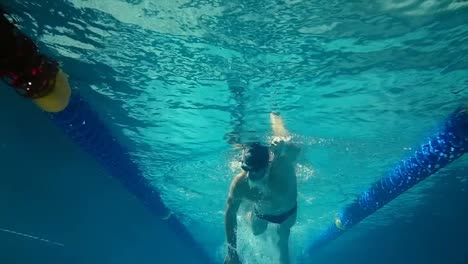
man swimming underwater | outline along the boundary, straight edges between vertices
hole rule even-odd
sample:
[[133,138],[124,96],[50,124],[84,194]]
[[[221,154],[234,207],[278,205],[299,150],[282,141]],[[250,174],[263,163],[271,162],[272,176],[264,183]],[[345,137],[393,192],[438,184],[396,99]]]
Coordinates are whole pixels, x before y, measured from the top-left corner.
[[248,144],[244,150],[241,167],[242,171],[231,181],[225,214],[225,229],[228,246],[227,254],[224,264],[240,264],[237,248],[237,215],[241,202],[246,201],[252,202],[252,207],[247,215],[247,219],[252,229],[254,235],[263,234],[270,223],[277,225],[279,255],[281,264],[289,264],[289,249],[288,245],[290,232],[290,228],[295,224],[297,212],[297,182],[295,170],[295,160],[300,149],[289,142],[290,138],[284,126],[283,120],[276,114],[270,114],[272,128],[275,138],[270,147],[264,146],[259,143]]

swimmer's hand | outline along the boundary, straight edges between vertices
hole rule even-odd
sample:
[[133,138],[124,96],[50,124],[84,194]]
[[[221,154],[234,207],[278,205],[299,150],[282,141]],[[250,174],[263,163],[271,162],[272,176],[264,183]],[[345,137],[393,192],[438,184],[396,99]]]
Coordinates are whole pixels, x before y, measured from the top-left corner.
[[239,257],[236,251],[228,250],[228,255],[227,253],[226,257],[224,261],[224,264],[242,264],[239,259]]
[[301,150],[298,146],[290,142],[291,138],[292,137],[283,138],[285,137],[275,137],[272,141],[271,145],[271,149],[275,155],[276,156],[282,158],[284,158],[290,161],[295,161],[297,158]]
[[289,144],[288,143],[289,138],[279,137],[274,137],[271,143],[271,149],[275,155],[282,156],[284,156],[286,153],[287,148]]

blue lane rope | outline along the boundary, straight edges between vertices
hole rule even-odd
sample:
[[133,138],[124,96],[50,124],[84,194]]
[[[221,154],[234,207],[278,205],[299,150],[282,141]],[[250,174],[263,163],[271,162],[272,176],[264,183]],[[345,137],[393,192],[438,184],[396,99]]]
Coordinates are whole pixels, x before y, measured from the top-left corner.
[[329,226],[317,239],[313,241],[305,251],[299,263],[307,263],[307,259],[315,250],[338,237],[346,231],[373,213],[410,188],[463,155],[468,150],[468,107],[464,106],[459,108],[450,115],[437,133],[432,136],[411,156],[398,163],[394,168],[373,184],[340,212],[334,223]]
[[66,133],[72,140],[93,157],[108,171],[110,175],[122,183],[127,190],[138,198],[157,216],[161,218],[167,218],[167,222],[169,226],[181,239],[185,240],[190,247],[197,249],[202,259],[203,263],[212,263],[209,257],[191,235],[183,224],[170,211],[163,202],[159,193],[143,175],[141,171],[136,164],[132,161],[128,152],[112,135],[110,131],[92,109],[89,104],[82,99],[75,91],[72,96],[69,104],[64,111],[57,113],[49,114],[50,119]]

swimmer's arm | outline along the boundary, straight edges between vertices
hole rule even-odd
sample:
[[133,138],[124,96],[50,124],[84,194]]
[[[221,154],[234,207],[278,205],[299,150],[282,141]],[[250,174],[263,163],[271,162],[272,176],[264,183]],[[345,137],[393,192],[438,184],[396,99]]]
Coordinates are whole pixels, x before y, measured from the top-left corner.
[[300,152],[300,147],[292,143],[291,137],[288,131],[286,130],[283,119],[279,115],[275,113],[270,113],[270,120],[273,133],[275,137],[272,142],[273,150],[275,154],[287,159],[292,162],[295,161]]
[[243,174],[238,174],[234,179],[231,184],[227,201],[225,215],[225,230],[228,246],[228,254],[237,254],[237,213],[240,206],[241,200],[241,194],[240,190],[241,186],[240,185],[243,178]]
[[285,127],[283,119],[277,114],[272,112],[271,114],[270,112],[270,120],[271,126],[274,136],[279,137],[287,137],[290,135],[289,134]]

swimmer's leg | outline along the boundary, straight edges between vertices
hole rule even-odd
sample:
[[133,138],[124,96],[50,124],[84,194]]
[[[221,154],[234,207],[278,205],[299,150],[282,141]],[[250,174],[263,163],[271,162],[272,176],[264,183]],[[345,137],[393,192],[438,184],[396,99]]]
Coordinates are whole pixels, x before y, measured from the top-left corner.
[[297,216],[297,213],[295,213],[289,217],[286,221],[279,225],[278,229],[277,230],[279,238],[278,242],[278,246],[280,253],[280,264],[288,264],[290,263],[289,250],[289,241],[290,231],[291,227],[295,224]]

